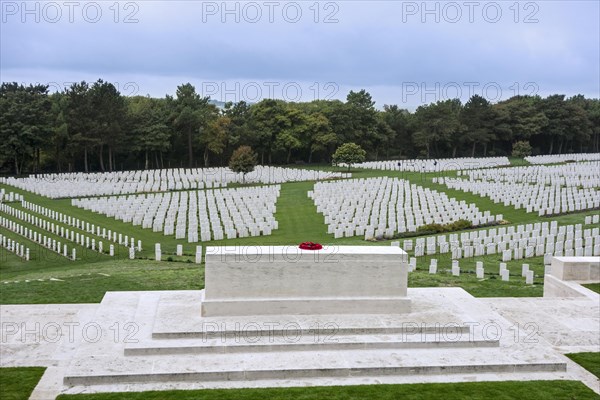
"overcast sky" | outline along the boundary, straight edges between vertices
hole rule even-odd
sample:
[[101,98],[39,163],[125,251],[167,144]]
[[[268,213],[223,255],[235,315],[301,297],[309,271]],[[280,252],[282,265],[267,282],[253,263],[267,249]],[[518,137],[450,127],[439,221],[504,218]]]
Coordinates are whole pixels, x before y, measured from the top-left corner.
[[516,94],[583,94],[590,97],[600,98],[600,1],[468,1],[448,2],[372,1],[258,1],[254,2],[168,1],[84,1],[26,2],[1,0],[0,64],[2,81],[49,84],[54,91],[73,81],[105,79],[117,85],[122,93],[161,96],[174,93],[178,84],[190,82],[203,94],[220,101],[256,101],[266,97],[282,98],[290,101],[334,98],[345,99],[349,90],[368,89],[380,109],[385,104],[396,104],[412,110],[421,104],[456,97],[466,100],[470,94],[481,94],[493,103]]

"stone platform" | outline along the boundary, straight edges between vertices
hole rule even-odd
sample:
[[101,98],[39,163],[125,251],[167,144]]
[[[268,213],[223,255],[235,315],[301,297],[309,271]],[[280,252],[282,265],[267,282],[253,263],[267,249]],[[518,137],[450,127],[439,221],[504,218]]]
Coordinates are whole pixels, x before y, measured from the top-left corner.
[[[79,393],[181,389],[262,387],[520,380],[579,379],[599,393],[598,380],[561,353],[600,349],[598,298],[516,298],[477,299],[458,288],[414,288],[407,293],[414,302],[411,313],[388,315],[303,315],[240,317],[203,317],[199,314],[201,291],[127,292],[108,292],[100,305],[0,306],[2,326],[1,366],[48,366],[31,399],[52,399],[60,393]],[[22,323],[30,330],[39,322],[41,337],[19,331]],[[51,328],[57,324],[63,327],[61,338],[56,341]],[[524,327],[529,322],[534,322],[537,328]],[[66,327],[76,326],[71,334]]]
[[442,381],[504,379],[563,379],[567,377],[565,360],[558,354],[545,348],[544,343],[532,343],[524,332],[514,332],[510,330],[512,324],[460,288],[409,289],[409,294],[414,300],[412,312],[400,315],[353,315],[222,317],[203,317],[197,312],[200,306],[200,291],[160,292],[119,292],[107,293],[93,320],[102,327],[133,325],[129,337],[121,336],[118,341],[108,327],[100,341],[82,341],[64,375],[64,393],[133,390],[159,390],[168,388],[286,386],[313,384],[358,384],[369,381]]

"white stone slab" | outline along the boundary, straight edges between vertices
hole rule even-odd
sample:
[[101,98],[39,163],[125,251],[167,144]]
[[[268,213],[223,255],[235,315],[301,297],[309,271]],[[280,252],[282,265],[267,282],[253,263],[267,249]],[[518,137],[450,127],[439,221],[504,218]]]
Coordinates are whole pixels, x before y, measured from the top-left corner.
[[551,264],[551,274],[561,280],[600,281],[600,257],[553,257]]
[[226,247],[207,247],[206,253],[205,288],[202,309],[203,316],[295,314],[391,314],[409,312],[411,302],[407,297],[407,255],[400,247],[384,246],[330,246],[318,251],[302,250],[295,246],[230,246]]

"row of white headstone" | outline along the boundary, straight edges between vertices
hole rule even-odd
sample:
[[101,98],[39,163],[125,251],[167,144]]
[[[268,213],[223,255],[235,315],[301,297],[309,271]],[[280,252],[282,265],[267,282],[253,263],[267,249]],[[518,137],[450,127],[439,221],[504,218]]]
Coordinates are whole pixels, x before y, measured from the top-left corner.
[[18,256],[26,261],[29,261],[31,256],[30,252],[30,248],[12,239],[0,234],[0,247],[4,248]]
[[537,212],[538,216],[551,215],[593,209],[600,207],[600,191],[592,189],[562,188],[558,186],[553,187],[522,184],[472,182],[445,178],[444,184],[450,188],[472,193],[489,198],[495,203],[514,207],[518,209],[525,209],[528,213]]
[[[533,284],[534,275],[534,271],[529,270],[529,264],[522,264],[521,276],[526,278],[526,284]],[[499,274],[503,281],[509,281],[509,277],[510,273],[505,262],[499,263]],[[478,279],[485,279],[485,272],[482,261],[476,261],[476,275]],[[461,271],[460,269],[459,260],[451,260],[451,272],[453,276],[460,276]],[[431,257],[428,269],[429,274],[437,274],[438,270],[438,260]],[[410,257],[408,265],[408,272],[414,272],[417,268],[417,257]],[[399,247],[401,242],[395,241],[390,245]]]
[[476,205],[457,200],[437,191],[419,186],[398,178],[380,177],[378,178],[356,179],[327,182],[317,182],[308,194],[317,207],[317,211],[323,214],[325,222],[328,226],[328,233],[334,234],[335,238],[365,235],[366,240],[373,238],[391,238],[395,233],[414,232],[421,226],[429,224],[447,224],[461,219],[471,221],[475,226],[502,220],[502,215],[491,215],[489,211],[481,212]]
[[600,160],[600,153],[577,153],[573,154],[562,154],[546,155],[530,156],[523,158],[527,161],[532,164],[546,164],[564,162],[571,161]]
[[430,236],[426,238],[408,239],[404,240],[403,247],[405,251],[414,251],[415,257],[437,254],[451,254],[452,259],[468,258],[494,254],[500,254],[504,262],[514,259],[520,259],[541,256],[595,256],[600,255],[600,228],[582,229],[582,224],[559,226],[556,221],[496,228],[445,235]]
[[[48,249],[56,253],[72,260],[76,260],[76,249],[73,247],[70,254],[67,245],[49,237],[41,234],[16,222],[12,221],[0,215],[0,226],[19,235]],[[29,247],[25,252],[26,261],[30,259]],[[24,257],[21,253],[20,256]]]
[[508,168],[482,169],[457,171],[457,175],[472,180],[515,183],[526,183],[542,185],[593,188],[600,186],[600,161],[591,161],[560,165],[552,165],[548,166],[544,165],[512,167]]
[[[96,242],[95,238],[60,225],[51,221],[46,220],[22,210],[11,207],[6,204],[0,204],[0,211],[7,215],[51,233],[88,249],[106,254],[102,241]],[[130,240],[126,234],[124,237],[118,237],[116,233],[112,232],[114,240],[120,239],[122,243],[130,243],[130,247],[134,247],[133,239]],[[114,256],[115,252],[114,244],[109,244],[108,256]],[[35,237],[41,237],[42,233],[31,232],[34,241],[41,243]],[[141,249],[141,241],[138,241],[138,248]]]
[[584,222],[585,225],[595,224],[599,224],[600,222],[600,214],[596,214],[594,215],[590,215],[585,217]]
[[199,189],[226,186],[228,180],[223,175],[222,168],[206,168],[204,169],[183,169],[143,170],[96,173],[69,173],[33,175],[26,178],[6,178],[0,179],[0,183],[4,183],[51,198],[59,198],[145,192],[154,192],[174,190]]
[[164,192],[176,190],[191,190],[224,187],[231,183],[258,183],[273,184],[298,181],[319,180],[351,177],[349,173],[322,171],[304,169],[263,166],[258,166],[251,172],[246,174],[236,173],[225,167],[211,168],[179,169],[94,173],[72,173],[35,175],[25,178],[0,178],[0,182],[41,195],[52,198],[65,198],[155,192]]
[[[64,225],[69,226],[84,231],[89,234],[97,236],[103,239],[116,244],[128,247],[133,247],[136,242],[135,238],[94,224],[45,207],[31,202],[25,201],[22,197],[21,202],[22,208],[28,210]],[[137,251],[142,251],[141,242],[139,239],[137,242]]]
[[[197,264],[201,264],[202,260],[202,246],[198,245],[197,245],[195,249],[195,263]],[[163,252],[162,251],[161,244],[156,242],[155,247],[155,260],[157,261],[161,261]],[[179,256],[183,256],[184,252],[183,251],[183,245],[179,244],[176,247],[176,255]],[[132,257],[130,256],[130,258],[134,258]]]
[[479,158],[468,157],[464,158],[426,159],[391,160],[385,161],[376,161],[353,164],[353,166],[359,168],[383,170],[415,172],[429,172],[459,170],[481,168],[489,168],[501,166],[510,165],[510,160],[506,157],[489,157]]
[[280,185],[203,191],[180,192],[80,199],[72,199],[72,205],[137,225],[147,229],[152,228],[154,232],[162,232],[166,235],[175,235],[176,240],[187,238],[188,242],[206,241],[265,235],[270,235],[274,229],[278,229],[278,223],[275,219],[276,203],[280,193]]
[[19,201],[24,197],[20,194],[12,191],[8,192],[3,188],[1,189],[0,190],[0,203],[5,202],[12,202]]

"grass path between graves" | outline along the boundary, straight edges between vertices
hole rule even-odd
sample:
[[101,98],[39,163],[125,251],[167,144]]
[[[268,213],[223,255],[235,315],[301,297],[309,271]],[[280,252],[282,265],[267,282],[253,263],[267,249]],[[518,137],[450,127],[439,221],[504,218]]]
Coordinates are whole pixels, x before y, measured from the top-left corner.
[[[129,290],[166,290],[199,289],[204,288],[204,265],[193,264],[196,243],[191,244],[163,234],[72,206],[69,199],[50,199],[1,184],[6,190],[23,194],[26,200],[143,241],[144,251],[136,254],[137,260],[129,260],[126,247],[116,245],[116,257],[103,255],[76,245],[78,261],[70,261],[16,234],[0,228],[1,233],[30,247],[33,260],[26,262],[5,250],[0,248],[0,304],[86,303],[100,302],[106,291]],[[438,259],[438,275],[428,275],[429,256],[419,257],[417,270],[409,275],[409,287],[459,286],[478,297],[518,297],[543,296],[543,258],[539,257],[507,263],[511,274],[509,282],[500,281],[498,274],[499,254],[460,260],[461,277],[453,277],[449,271],[451,263],[449,254],[432,256]],[[313,188],[314,182],[294,182],[282,184],[275,217],[280,227],[268,236],[197,243],[203,246],[218,245],[294,245],[304,241],[312,241],[333,245],[389,245],[390,241],[367,242],[360,237],[334,239],[327,231],[322,214],[316,213],[316,207],[306,193]],[[582,223],[586,215],[598,214],[598,210],[571,214],[552,218],[543,218],[531,213],[494,203],[489,199],[468,193],[447,189],[444,185],[434,184],[431,179],[436,176],[455,176],[456,172],[431,173],[427,174],[373,170],[352,170],[354,179],[387,176],[408,179],[413,183],[447,193],[449,197],[474,203],[483,211],[489,210],[493,214],[500,214],[512,224],[519,224],[555,220],[562,224]],[[521,263],[528,263],[535,274],[534,285],[526,285],[521,275]],[[153,257],[154,243],[162,243],[163,260],[176,261],[158,263],[148,259]],[[476,261],[483,261],[486,275],[484,280],[477,280],[474,273]],[[71,248],[73,243],[32,226],[37,231],[65,243]],[[185,254],[178,258],[174,253],[177,244],[183,244]],[[341,171],[330,166],[312,165],[305,168]],[[25,226],[29,225],[13,217],[9,218]],[[20,208],[20,203],[12,202],[11,207]],[[103,246],[108,252],[108,242]]]
[[313,387],[254,389],[232,389],[177,391],[75,395],[61,395],[56,399],[63,400],[113,400],[126,398],[132,400],[168,400],[172,399],[183,400],[286,400],[290,399],[301,400],[390,400],[394,399],[415,400],[468,400],[502,400],[527,398],[529,400],[557,400],[568,399],[573,400],[596,399],[600,397],[582,383],[577,381],[527,381],[525,382],[484,382],[428,384],[382,385]]

